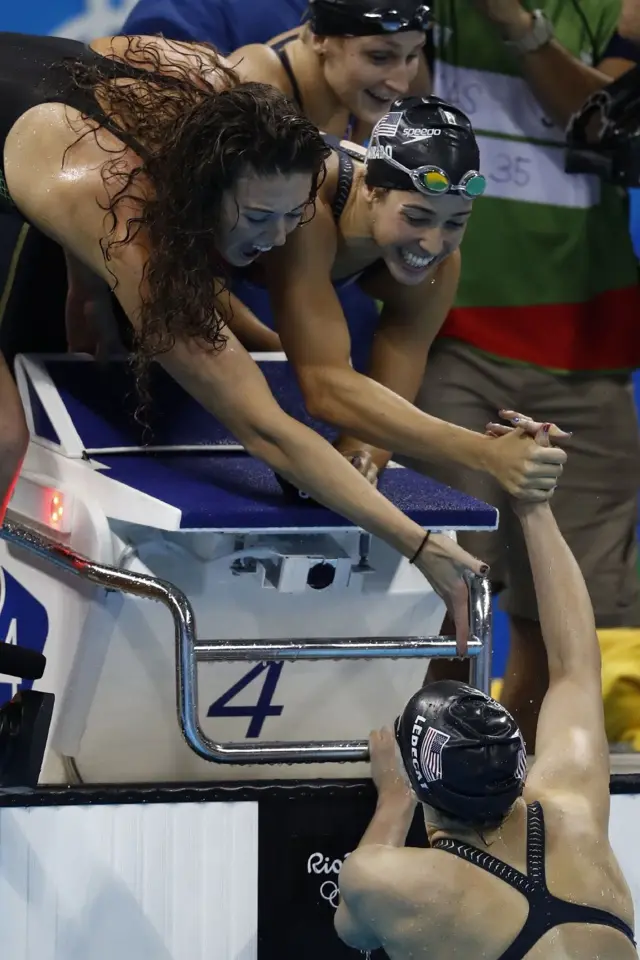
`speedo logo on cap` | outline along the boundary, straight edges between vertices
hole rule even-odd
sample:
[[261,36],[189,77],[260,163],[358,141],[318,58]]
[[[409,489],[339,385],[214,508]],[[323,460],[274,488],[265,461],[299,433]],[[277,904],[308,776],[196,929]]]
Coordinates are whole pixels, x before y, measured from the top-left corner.
[[406,137],[410,137],[414,139],[423,139],[441,135],[442,131],[440,128],[404,128],[402,132]]

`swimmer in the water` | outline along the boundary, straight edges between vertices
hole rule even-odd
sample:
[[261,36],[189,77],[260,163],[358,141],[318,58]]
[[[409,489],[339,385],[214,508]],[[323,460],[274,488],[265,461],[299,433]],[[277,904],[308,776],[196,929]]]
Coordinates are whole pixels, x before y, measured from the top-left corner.
[[[59,38],[0,34],[0,141],[3,159],[0,195],[3,209],[30,222],[60,245],[68,256],[72,281],[89,290],[95,282],[111,286],[132,327],[138,369],[154,359],[237,437],[245,449],[322,503],[382,539],[413,561],[456,614],[462,648],[468,634],[464,571],[484,572],[486,568],[443,534],[430,536],[369,485],[325,439],[284,413],[272,395],[259,369],[225,323],[229,303],[222,279],[226,263],[244,267],[262,250],[280,244],[309,212],[328,152],[316,128],[279,92],[265,85],[240,84],[228,65],[211,47],[139,37],[110,38],[87,45]],[[0,519],[3,514],[29,438],[19,396],[6,363],[0,360]],[[534,457],[523,445],[519,465],[523,478]]]
[[[428,684],[411,698],[394,728],[373,733],[370,741],[372,773],[378,792],[377,810],[358,848],[347,859],[339,877],[341,900],[334,924],[344,942],[363,951],[383,946],[391,960],[447,960],[479,956],[487,960],[632,960],[636,957],[632,895],[609,843],[609,752],[603,717],[600,652],[592,607],[581,572],[557,526],[548,502],[527,505],[513,501],[525,538],[533,573],[549,667],[549,686],[538,721],[535,761],[527,774],[525,745],[514,719],[499,703],[460,682],[447,680]],[[422,806],[430,850],[403,848],[417,800]],[[548,443],[549,425],[528,423],[541,443]]]
[[275,38],[267,44],[254,44],[238,49],[229,58],[243,79],[270,83],[294,99],[301,110],[324,132],[357,143],[367,142],[373,126],[389,109],[394,100],[409,93],[422,95],[429,92],[430,84],[424,56],[425,32],[431,24],[430,8],[419,0],[401,0],[389,3],[387,8],[377,0],[310,0],[308,20],[304,25]]
[[[319,190],[315,217],[289,237],[285,246],[265,256],[265,277],[282,346],[295,369],[309,412],[343,431],[336,447],[373,483],[393,453],[418,460],[449,461],[490,472],[511,494],[522,495],[542,478],[550,490],[556,484],[566,455],[559,449],[542,449],[523,433],[503,437],[491,446],[483,435],[443,422],[420,411],[413,404],[424,377],[429,349],[454,301],[460,269],[460,246],[475,199],[481,196],[486,184],[481,172],[478,146],[470,122],[461,111],[434,97],[400,99],[375,127],[367,152],[345,143],[330,156],[327,177]],[[335,290],[354,282],[382,304],[366,377],[351,367],[349,329]]]

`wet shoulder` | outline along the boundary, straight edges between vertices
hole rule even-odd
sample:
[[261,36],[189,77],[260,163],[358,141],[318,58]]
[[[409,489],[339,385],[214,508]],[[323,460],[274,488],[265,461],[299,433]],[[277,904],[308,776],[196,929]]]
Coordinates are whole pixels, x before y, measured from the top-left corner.
[[232,67],[238,74],[242,82],[249,82],[268,83],[290,96],[292,93],[291,84],[276,50],[266,44],[251,44],[240,48],[229,55],[228,59]]
[[578,902],[610,911],[629,923],[633,924],[633,902],[629,888],[610,844],[608,835],[602,831],[592,816],[592,809],[584,797],[574,794],[551,793],[541,799],[545,823],[545,862],[548,888],[553,895],[574,902]]
[[516,937],[526,920],[528,905],[520,893],[478,867],[442,850],[435,849],[427,851],[414,851],[416,856],[407,858],[403,864],[403,873],[398,892],[399,902],[404,901],[397,914],[404,922],[397,924],[389,917],[389,929],[381,932],[389,946],[396,946],[391,955],[421,957],[431,960],[448,960],[452,956],[473,956],[498,957]]
[[385,898],[390,902],[407,904],[412,907],[419,904],[428,911],[431,906],[436,914],[452,902],[452,895],[459,886],[459,873],[456,859],[443,851],[419,848],[400,848],[377,846],[358,851],[350,856],[350,866],[352,874],[364,897]]
[[[24,217],[57,242],[73,247],[76,236],[90,229],[94,217],[99,225],[99,236],[104,230],[105,188],[111,199],[121,189],[122,179],[140,168],[141,159],[109,130],[103,130],[99,140],[93,134],[95,127],[93,121],[84,119],[78,111],[60,103],[46,103],[35,106],[20,118],[9,133],[5,145],[5,176],[7,189],[13,201]],[[122,199],[121,212],[129,203],[137,205],[148,186],[142,175],[131,183]],[[118,177],[103,177],[104,164],[110,162],[115,154],[118,158]]]
[[[478,943],[476,935],[479,918],[491,912],[493,926],[508,903],[496,894],[495,888],[487,889],[482,877],[475,874],[469,865],[440,850],[379,848],[359,864],[358,878],[360,885],[358,913],[363,920],[368,919],[390,956],[428,957],[433,960],[451,956],[453,951]],[[526,912],[525,906],[521,915],[514,917],[507,933],[512,938],[516,935]],[[481,943],[491,939],[489,930],[482,929]]]

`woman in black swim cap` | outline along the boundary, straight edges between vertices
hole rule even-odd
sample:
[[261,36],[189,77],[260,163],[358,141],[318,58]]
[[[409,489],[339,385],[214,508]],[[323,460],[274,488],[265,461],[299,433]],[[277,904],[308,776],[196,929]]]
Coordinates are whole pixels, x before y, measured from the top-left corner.
[[446,680],[428,684],[411,698],[395,725],[395,734],[407,775],[417,799],[444,816],[485,827],[500,824],[523,791],[526,772],[526,748],[517,724],[505,708],[485,694],[463,683]]
[[254,44],[239,49],[230,57],[243,79],[271,83],[293,99],[301,110],[324,132],[359,143],[367,141],[373,125],[390,109],[392,101],[409,93],[427,94],[430,84],[423,53],[427,30],[431,23],[430,8],[418,0],[401,0],[397,2],[374,0],[310,0],[308,21],[301,27],[273,39],[267,44]]
[[[367,152],[343,142],[329,160],[327,177],[319,191],[315,218],[293,233],[282,248],[267,255],[266,281],[282,345],[297,374],[309,411],[343,431],[337,447],[373,482],[393,453],[419,460],[444,459],[490,472],[511,494],[528,497],[530,470],[542,471],[550,488],[556,483],[565,456],[559,449],[541,450],[531,438],[490,440],[479,434],[450,425],[422,413],[413,404],[423,379],[429,349],[454,301],[460,266],[459,249],[473,205],[484,189],[477,142],[466,115],[435,97],[400,99],[375,127]],[[335,290],[354,282],[382,304],[367,377],[351,367],[349,330]]]
[[[392,276],[401,284],[416,284],[423,281],[426,273],[453,253],[460,245],[473,201],[484,194],[486,182],[480,171],[479,149],[470,121],[461,111],[434,97],[396,102],[390,113],[375,126],[367,151],[365,184],[370,193],[373,213],[371,235],[381,249],[384,261]],[[418,194],[423,211],[421,224],[425,229],[410,234],[407,225],[416,228],[416,216],[400,215],[399,207],[407,207],[407,194]]]
[[[538,723],[535,761],[527,775],[524,744],[513,717],[491,698],[461,683],[446,680],[427,685],[410,700],[392,732],[386,729],[371,736],[372,775],[378,790],[377,810],[357,850],[348,857],[340,875],[341,903],[336,916],[336,930],[347,944],[367,951],[382,945],[392,960],[482,956],[486,960],[574,960],[635,960],[633,899],[609,843],[609,756],[602,705],[600,651],[591,604],[582,574],[561,535],[548,502],[526,505],[514,500],[532,566],[549,666],[549,685]],[[431,850],[403,848],[417,801],[421,802]],[[537,424],[520,415],[520,422],[542,447],[548,444],[551,424]],[[509,429],[490,423],[492,437]]]
[[454,681],[439,681],[428,685],[413,696],[396,722],[395,734],[412,788],[418,800],[447,816],[482,825],[500,823],[522,792],[526,773],[526,749],[518,727],[509,713],[496,701],[468,685]]

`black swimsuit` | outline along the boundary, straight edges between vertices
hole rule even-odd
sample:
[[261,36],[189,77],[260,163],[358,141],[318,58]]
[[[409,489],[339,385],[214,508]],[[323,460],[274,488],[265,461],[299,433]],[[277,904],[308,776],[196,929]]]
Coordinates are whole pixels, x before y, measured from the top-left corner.
[[72,61],[88,64],[99,63],[103,76],[132,78],[140,75],[143,71],[96,53],[82,43],[62,38],[34,36],[0,32],[0,210],[16,209],[9,194],[4,175],[4,146],[10,131],[19,118],[34,106],[54,102],[63,103],[92,118],[138,152],[141,146],[112,122],[90,93],[77,87],[64,62]]
[[[363,154],[357,150],[347,146],[337,138],[331,135],[323,134],[324,141],[337,153],[339,166],[337,187],[331,203],[332,212],[336,223],[338,223],[349,198],[354,179],[354,161],[363,162]],[[358,272],[333,282],[334,289],[339,290],[354,283],[362,276],[365,271]]]
[[[7,137],[17,120],[33,107],[43,103],[63,103],[78,110],[112,132],[144,159],[145,151],[132,137],[115,125],[101,109],[91,92],[78,88],[68,67],[68,63],[99,64],[101,76],[134,78],[148,72],[99,55],[86,46],[73,40],[0,32],[0,350],[11,368],[16,353],[59,353],[68,350],[65,327],[66,269],[62,248],[38,231],[24,223],[26,219],[11,198],[4,175],[4,149]],[[124,333],[129,329],[114,298],[114,310]]]
[[628,924],[613,914],[595,907],[572,903],[553,896],[547,888],[545,873],[545,833],[543,812],[540,803],[535,802],[527,806],[527,876],[511,866],[474,847],[456,840],[445,838],[435,841],[431,847],[450,852],[496,876],[523,894],[529,903],[529,912],[523,928],[508,948],[504,951],[499,960],[522,960],[547,932],[566,923],[590,924],[610,927],[620,932],[635,945],[634,934]]
[[323,139],[337,153],[339,166],[337,187],[331,205],[335,221],[338,222],[347,203],[353,183],[354,175],[354,166],[353,157],[362,161],[363,157],[358,152],[349,150],[338,138],[323,133]]

